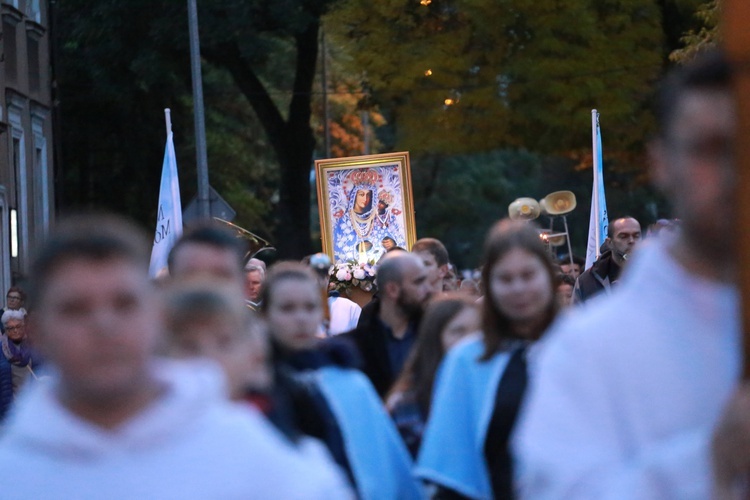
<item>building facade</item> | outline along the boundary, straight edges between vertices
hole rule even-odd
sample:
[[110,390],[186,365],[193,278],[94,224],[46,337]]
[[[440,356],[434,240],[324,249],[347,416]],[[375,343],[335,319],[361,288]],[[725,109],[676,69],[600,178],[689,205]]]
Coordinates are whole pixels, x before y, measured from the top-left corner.
[[22,280],[35,245],[47,234],[54,212],[54,200],[51,85],[48,4],[42,0],[0,0],[0,13],[2,20],[0,32],[0,167],[0,293],[4,294],[8,287]]

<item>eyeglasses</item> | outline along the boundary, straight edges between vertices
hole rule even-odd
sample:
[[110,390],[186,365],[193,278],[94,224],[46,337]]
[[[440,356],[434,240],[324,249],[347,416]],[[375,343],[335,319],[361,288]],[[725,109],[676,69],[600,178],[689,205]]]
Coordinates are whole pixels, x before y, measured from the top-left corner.
[[19,325],[17,326],[5,327],[5,330],[6,332],[17,331],[24,328],[24,325]]
[[23,299],[19,296],[14,296],[8,295],[7,298],[8,300],[12,299],[21,300]]

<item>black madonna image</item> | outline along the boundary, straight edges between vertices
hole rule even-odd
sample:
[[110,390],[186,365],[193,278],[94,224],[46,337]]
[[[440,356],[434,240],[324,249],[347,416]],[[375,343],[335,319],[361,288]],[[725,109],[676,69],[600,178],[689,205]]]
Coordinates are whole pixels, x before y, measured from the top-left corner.
[[316,161],[316,168],[323,248],[332,258],[334,262],[375,262],[393,245],[409,249],[415,240],[408,153],[394,153]]

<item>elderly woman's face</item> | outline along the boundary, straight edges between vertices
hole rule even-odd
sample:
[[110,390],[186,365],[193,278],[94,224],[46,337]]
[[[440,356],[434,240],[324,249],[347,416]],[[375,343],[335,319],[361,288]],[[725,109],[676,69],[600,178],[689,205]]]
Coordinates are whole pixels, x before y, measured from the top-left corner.
[[8,319],[5,325],[5,331],[9,339],[13,341],[20,342],[26,337],[25,322],[24,320],[14,319]]

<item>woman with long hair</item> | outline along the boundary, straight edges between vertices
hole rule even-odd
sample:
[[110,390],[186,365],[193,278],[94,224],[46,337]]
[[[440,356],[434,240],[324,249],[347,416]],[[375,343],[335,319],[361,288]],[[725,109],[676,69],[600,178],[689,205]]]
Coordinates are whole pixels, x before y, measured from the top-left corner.
[[480,328],[480,313],[475,301],[466,295],[457,293],[447,293],[431,301],[426,309],[419,327],[417,341],[405,366],[386,398],[386,406],[411,454],[415,457],[419,448],[425,423],[430,411],[433,385],[438,367],[449,349],[467,335],[478,332]]
[[555,298],[556,271],[536,227],[529,223],[504,219],[492,227],[485,241],[482,277],[485,294],[482,304],[482,336],[462,343],[448,353],[440,369],[436,383],[432,407],[419,455],[417,472],[420,477],[437,487],[436,498],[487,498],[504,499],[513,497],[512,464],[508,443],[525,389],[527,380],[526,357],[528,348],[543,335],[557,314],[559,304]]
[[365,376],[353,367],[355,361],[348,345],[334,339],[322,341],[316,336],[324,316],[318,282],[309,267],[293,262],[284,262],[274,265],[268,274],[261,293],[261,314],[267,325],[275,353],[276,370],[295,380],[293,397],[300,430],[306,434],[319,438],[326,444],[333,457],[348,474],[360,499],[393,498],[409,499],[422,497],[421,488],[411,474],[412,462],[406,450],[372,386]]

